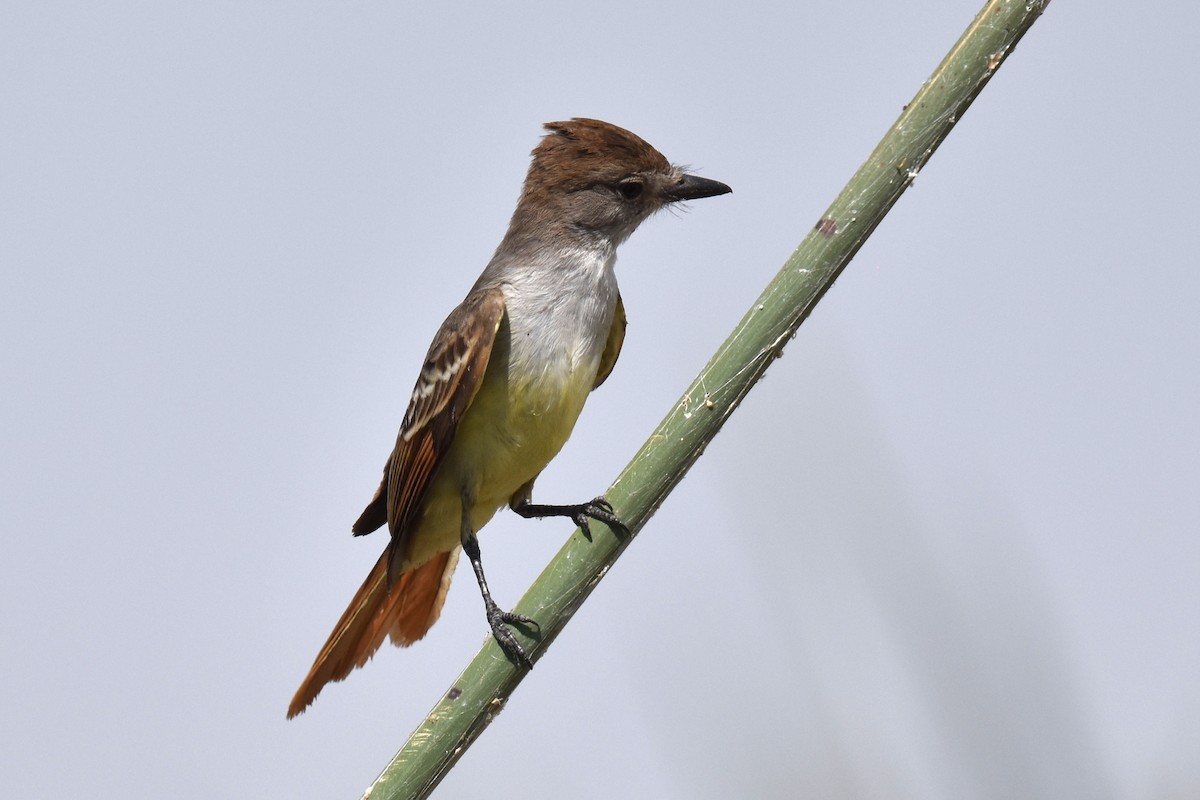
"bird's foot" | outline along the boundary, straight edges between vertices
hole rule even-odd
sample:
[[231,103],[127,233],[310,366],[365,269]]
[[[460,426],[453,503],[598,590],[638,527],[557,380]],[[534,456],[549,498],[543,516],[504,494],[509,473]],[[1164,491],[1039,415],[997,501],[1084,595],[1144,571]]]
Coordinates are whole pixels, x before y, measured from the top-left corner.
[[503,611],[495,602],[488,602],[486,611],[488,620],[493,636],[503,651],[519,666],[531,670],[533,665],[531,660],[508,626],[515,625],[523,627],[541,629],[534,619],[526,615]]

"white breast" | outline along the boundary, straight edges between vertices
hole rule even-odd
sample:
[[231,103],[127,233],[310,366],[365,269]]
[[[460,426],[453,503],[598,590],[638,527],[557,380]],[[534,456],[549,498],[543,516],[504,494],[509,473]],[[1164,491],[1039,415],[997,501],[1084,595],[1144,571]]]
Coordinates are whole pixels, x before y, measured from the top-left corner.
[[515,379],[554,382],[578,380],[580,372],[587,373],[589,391],[611,328],[617,297],[617,284],[614,271],[615,247],[601,245],[594,248],[573,247],[559,251],[543,263],[531,265],[529,269],[514,270],[503,287],[511,332],[511,373]]

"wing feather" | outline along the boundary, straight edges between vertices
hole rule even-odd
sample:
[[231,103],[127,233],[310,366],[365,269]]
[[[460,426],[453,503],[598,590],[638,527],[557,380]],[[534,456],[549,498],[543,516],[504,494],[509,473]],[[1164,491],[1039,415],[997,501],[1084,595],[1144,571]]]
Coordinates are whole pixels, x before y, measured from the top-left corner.
[[622,347],[627,325],[627,320],[622,298],[618,292],[613,320],[592,389],[594,390],[604,383],[614,368]]
[[502,289],[492,288],[472,293],[450,314],[434,338],[415,386],[393,450],[386,464],[380,488],[353,528],[356,535],[367,533],[387,522],[391,535],[388,577],[389,584],[395,581],[406,551],[411,528],[420,517],[433,475],[453,440],[460,420],[476,394],[488,363],[505,308]]

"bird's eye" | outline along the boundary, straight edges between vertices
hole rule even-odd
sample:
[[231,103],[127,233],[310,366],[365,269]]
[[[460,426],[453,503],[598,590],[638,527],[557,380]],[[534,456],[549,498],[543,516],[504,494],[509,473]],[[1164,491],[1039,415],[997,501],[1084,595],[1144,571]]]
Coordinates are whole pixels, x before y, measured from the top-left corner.
[[628,200],[633,200],[640,196],[643,190],[643,182],[635,180],[630,180],[622,182],[618,186],[618,190],[622,197]]

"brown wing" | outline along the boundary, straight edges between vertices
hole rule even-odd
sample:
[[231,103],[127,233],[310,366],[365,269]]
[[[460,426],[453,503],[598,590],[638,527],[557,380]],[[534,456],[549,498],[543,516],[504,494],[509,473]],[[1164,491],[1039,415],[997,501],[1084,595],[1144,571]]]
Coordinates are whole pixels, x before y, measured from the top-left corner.
[[613,321],[608,336],[605,348],[602,354],[598,371],[592,389],[598,388],[607,378],[614,368],[622,347],[627,325],[627,320],[622,298],[618,292]]
[[399,577],[397,572],[406,550],[410,528],[419,517],[432,475],[453,440],[459,421],[475,395],[488,363],[505,308],[502,291],[497,287],[472,293],[448,317],[435,337],[411,397],[394,449],[385,466],[383,481],[375,496],[353,527],[355,535],[367,534],[386,521],[392,534],[388,573],[389,585]]

